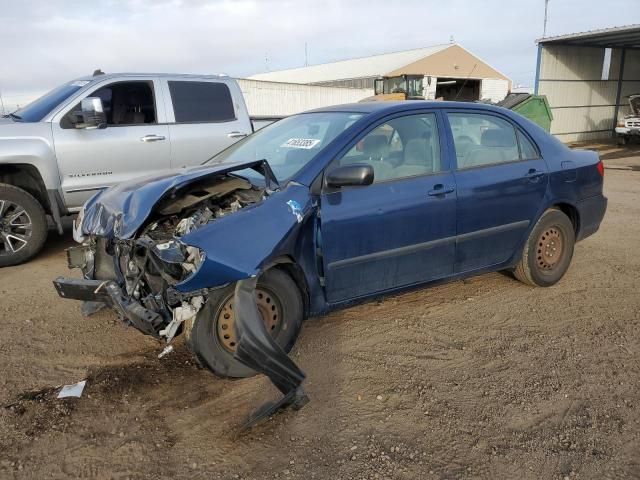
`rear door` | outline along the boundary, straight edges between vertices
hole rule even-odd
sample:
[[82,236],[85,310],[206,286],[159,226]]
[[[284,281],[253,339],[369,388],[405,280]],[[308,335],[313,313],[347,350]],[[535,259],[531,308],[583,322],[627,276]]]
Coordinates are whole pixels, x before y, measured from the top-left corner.
[[236,83],[222,79],[217,80],[207,79],[190,79],[183,77],[163,79],[171,140],[171,168],[199,165],[237,141],[252,133],[251,123],[242,98],[242,94]]
[[522,130],[505,117],[492,113],[480,113],[476,111],[450,111],[447,115],[451,129],[451,136],[456,155],[455,181],[457,186],[457,243],[455,269],[456,273],[487,267],[507,261],[521,245],[527,230],[538,217],[547,188],[549,175],[547,165],[532,141]]
[[133,178],[168,170],[170,154],[169,131],[165,121],[162,93],[157,78],[127,77],[122,79],[104,83],[91,90],[83,97],[96,96],[102,99],[107,119],[107,129],[76,129],[70,117],[81,108],[79,103],[64,109],[53,119],[52,128],[65,203],[73,209],[80,206],[97,191]]
[[439,138],[443,126],[440,114],[431,110],[422,113],[400,116],[384,121],[373,127],[345,150],[344,154],[326,168],[355,163],[367,163],[373,166],[375,179],[373,185],[324,191],[321,197],[320,226],[320,238],[325,280],[325,289],[328,301],[334,303],[448,276],[453,273],[455,246],[455,187],[445,144]]

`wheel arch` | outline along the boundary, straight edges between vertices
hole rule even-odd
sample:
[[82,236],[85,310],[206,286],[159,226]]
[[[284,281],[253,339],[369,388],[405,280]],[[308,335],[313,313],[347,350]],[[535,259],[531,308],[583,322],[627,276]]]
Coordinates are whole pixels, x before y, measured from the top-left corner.
[[575,206],[570,203],[564,202],[557,202],[549,208],[554,208],[559,210],[563,212],[569,218],[573,225],[575,234],[577,239],[580,229],[580,216],[578,210]]
[[274,268],[281,270],[292,278],[300,292],[303,301],[304,313],[304,318],[308,317],[310,309],[310,293],[306,278],[302,269],[290,255],[283,255],[276,258],[266,264],[263,270],[264,271]]
[[43,207],[46,213],[51,214],[52,210],[45,185],[41,175],[37,168],[33,165],[29,164],[0,164],[0,183],[8,184],[23,189],[34,197]]

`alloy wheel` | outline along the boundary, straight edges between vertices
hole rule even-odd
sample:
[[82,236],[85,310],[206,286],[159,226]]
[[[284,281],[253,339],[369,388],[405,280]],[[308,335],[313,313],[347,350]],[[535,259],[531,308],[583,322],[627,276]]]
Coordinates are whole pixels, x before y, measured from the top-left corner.
[[32,235],[33,229],[32,221],[29,215],[23,207],[16,203],[6,200],[0,199],[0,256],[6,256],[15,254],[26,247]]

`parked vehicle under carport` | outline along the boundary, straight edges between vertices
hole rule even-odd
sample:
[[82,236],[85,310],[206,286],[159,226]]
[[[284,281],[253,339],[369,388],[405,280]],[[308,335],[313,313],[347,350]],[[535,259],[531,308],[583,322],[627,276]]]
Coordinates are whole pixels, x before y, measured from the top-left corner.
[[373,102],[322,109],[286,118],[232,146],[201,167],[122,184],[95,195],[82,209],[73,235],[82,245],[69,250],[70,266],[82,268],[83,279],[57,278],[54,283],[61,297],[109,305],[128,323],[170,345],[175,336],[183,332],[200,363],[220,376],[243,377],[258,371],[267,375],[285,396],[281,401],[257,413],[257,418],[282,406],[300,407],[308,400],[302,389],[304,374],[287,355],[298,335],[303,319],[364,300],[429,283],[455,279],[497,270],[510,270],[525,284],[547,287],[560,280],[570,265],[574,243],[596,232],[607,208],[602,192],[604,168],[595,152],[570,150],[538,126],[519,115],[491,105],[418,101],[397,103]]

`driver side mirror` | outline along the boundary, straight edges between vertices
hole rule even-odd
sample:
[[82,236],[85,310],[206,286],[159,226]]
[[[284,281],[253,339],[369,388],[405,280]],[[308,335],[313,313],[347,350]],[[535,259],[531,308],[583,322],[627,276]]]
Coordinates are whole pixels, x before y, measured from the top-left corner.
[[80,114],[82,119],[81,123],[76,124],[76,128],[89,129],[101,129],[106,128],[107,124],[106,117],[101,98],[97,97],[88,97],[81,100],[81,110]]
[[372,166],[368,164],[352,164],[334,168],[325,175],[325,185],[330,188],[339,188],[349,186],[364,186],[372,184],[374,179],[374,171]]

